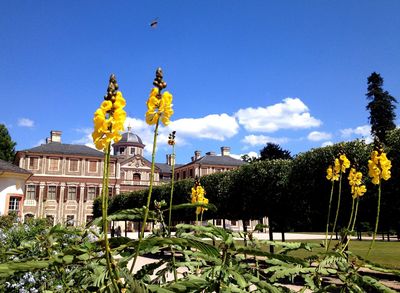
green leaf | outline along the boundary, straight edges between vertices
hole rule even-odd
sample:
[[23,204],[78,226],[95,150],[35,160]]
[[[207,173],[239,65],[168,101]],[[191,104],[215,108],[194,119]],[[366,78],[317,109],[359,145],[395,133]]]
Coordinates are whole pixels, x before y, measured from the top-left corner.
[[377,292],[393,293],[397,291],[395,291],[389,288],[381,283],[377,280],[369,276],[364,276],[361,278],[364,283],[365,284],[374,289],[378,291],[375,292]]

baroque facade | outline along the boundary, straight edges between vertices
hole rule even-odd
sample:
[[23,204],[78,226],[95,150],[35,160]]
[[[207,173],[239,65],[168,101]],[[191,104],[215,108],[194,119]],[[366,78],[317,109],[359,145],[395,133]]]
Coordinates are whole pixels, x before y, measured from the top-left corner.
[[[93,218],[93,200],[102,193],[102,185],[104,153],[84,145],[61,143],[61,131],[51,131],[46,143],[30,149],[22,150],[17,152],[15,162],[21,169],[25,169],[31,176],[26,180],[25,189],[25,196],[21,198],[21,217],[43,217],[54,223],[65,223],[69,225],[84,225]],[[129,127],[127,132],[122,135],[122,139],[113,145],[113,154],[110,159],[109,188],[108,192],[110,196],[147,188],[150,184],[151,162],[144,157],[144,145],[140,137],[133,133]],[[177,180],[231,170],[240,167],[244,162],[231,157],[229,153],[230,147],[221,147],[221,156],[209,151],[204,157],[197,150],[189,163],[183,165],[175,164],[175,176]],[[166,155],[166,163],[155,163],[154,185],[159,185],[170,181],[172,176],[172,166],[175,162],[173,155]]]
[[[73,225],[85,224],[92,219],[93,200],[102,193],[102,185],[104,153],[84,145],[70,144],[61,143],[61,131],[51,131],[50,135],[45,144],[29,149],[17,151],[15,163],[20,167],[34,174],[26,181],[25,196],[23,200],[23,217],[45,217],[54,223],[65,223]],[[144,145],[139,137],[129,130],[123,134],[121,141],[113,145],[114,153],[110,159],[110,177],[108,194],[116,195],[122,192],[127,192],[145,188],[149,186],[150,178],[151,163],[143,157]],[[162,184],[160,178],[168,178],[172,172],[161,163],[162,167],[155,167],[154,185]]]

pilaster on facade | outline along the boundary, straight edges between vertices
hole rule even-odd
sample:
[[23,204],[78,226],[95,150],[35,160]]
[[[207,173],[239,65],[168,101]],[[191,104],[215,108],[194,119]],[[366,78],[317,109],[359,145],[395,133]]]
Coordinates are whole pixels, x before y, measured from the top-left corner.
[[77,223],[80,224],[84,223],[84,219],[83,221],[84,216],[84,212],[85,192],[85,184],[80,184],[79,201],[78,206]]
[[40,182],[39,189],[39,195],[37,211],[37,217],[43,217],[44,196],[44,192],[45,184],[44,182]]
[[61,183],[60,186],[59,206],[57,217],[57,223],[62,223],[63,221],[63,212],[64,206],[65,188],[65,183]]

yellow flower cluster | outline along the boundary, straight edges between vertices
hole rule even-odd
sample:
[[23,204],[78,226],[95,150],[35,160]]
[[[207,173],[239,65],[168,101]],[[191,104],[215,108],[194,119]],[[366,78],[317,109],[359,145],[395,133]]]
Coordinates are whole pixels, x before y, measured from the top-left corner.
[[[199,203],[208,204],[209,202],[207,198],[205,198],[205,191],[203,187],[197,182],[196,182],[194,187],[192,187],[191,192],[191,202],[194,203]],[[199,214],[203,212],[208,209],[203,207],[197,207],[196,210],[196,214]]]
[[350,162],[347,158],[345,154],[341,154],[338,159],[337,157],[334,162],[334,166],[330,165],[327,169],[327,173],[326,178],[329,180],[333,181],[337,181],[339,178],[340,172],[345,173],[346,171],[350,166]]
[[151,92],[149,98],[147,102],[146,123],[150,125],[156,124],[156,122],[160,119],[165,126],[170,124],[170,118],[174,112],[172,108],[172,101],[173,97],[170,93],[166,91],[160,97],[159,93],[159,89],[155,87]]
[[371,159],[368,161],[369,175],[372,179],[372,183],[375,184],[380,184],[380,180],[382,179],[387,180],[391,177],[391,161],[387,158],[386,153],[384,153],[382,149],[378,151],[374,150],[371,154]]
[[352,197],[355,198],[363,196],[366,191],[366,186],[364,185],[362,185],[362,173],[357,171],[356,170],[355,168],[351,168],[348,176],[349,184],[351,187],[351,189]]
[[100,107],[95,111],[94,116],[94,130],[92,134],[93,141],[97,149],[104,150],[112,140],[117,143],[121,138],[120,132],[124,130],[123,126],[126,119],[126,112],[122,109],[126,106],[126,102],[119,90],[112,100],[107,100],[103,101]]

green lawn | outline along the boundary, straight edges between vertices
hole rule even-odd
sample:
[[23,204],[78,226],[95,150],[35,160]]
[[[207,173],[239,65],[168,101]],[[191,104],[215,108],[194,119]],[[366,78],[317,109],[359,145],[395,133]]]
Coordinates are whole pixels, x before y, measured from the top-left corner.
[[[371,261],[391,268],[400,269],[400,241],[390,241],[392,242],[384,241],[375,241],[374,247],[371,253],[370,258]],[[352,240],[349,245],[349,250],[353,253],[362,257],[366,256],[371,241],[365,240],[362,241]],[[310,252],[303,250],[295,251],[290,254],[297,256],[302,257],[310,256],[319,252],[323,252],[324,248],[320,247],[314,249]],[[302,240],[302,242],[315,243],[321,243],[323,240]],[[338,242],[336,241],[332,241],[331,246],[332,247]],[[297,240],[289,240],[294,242]]]

